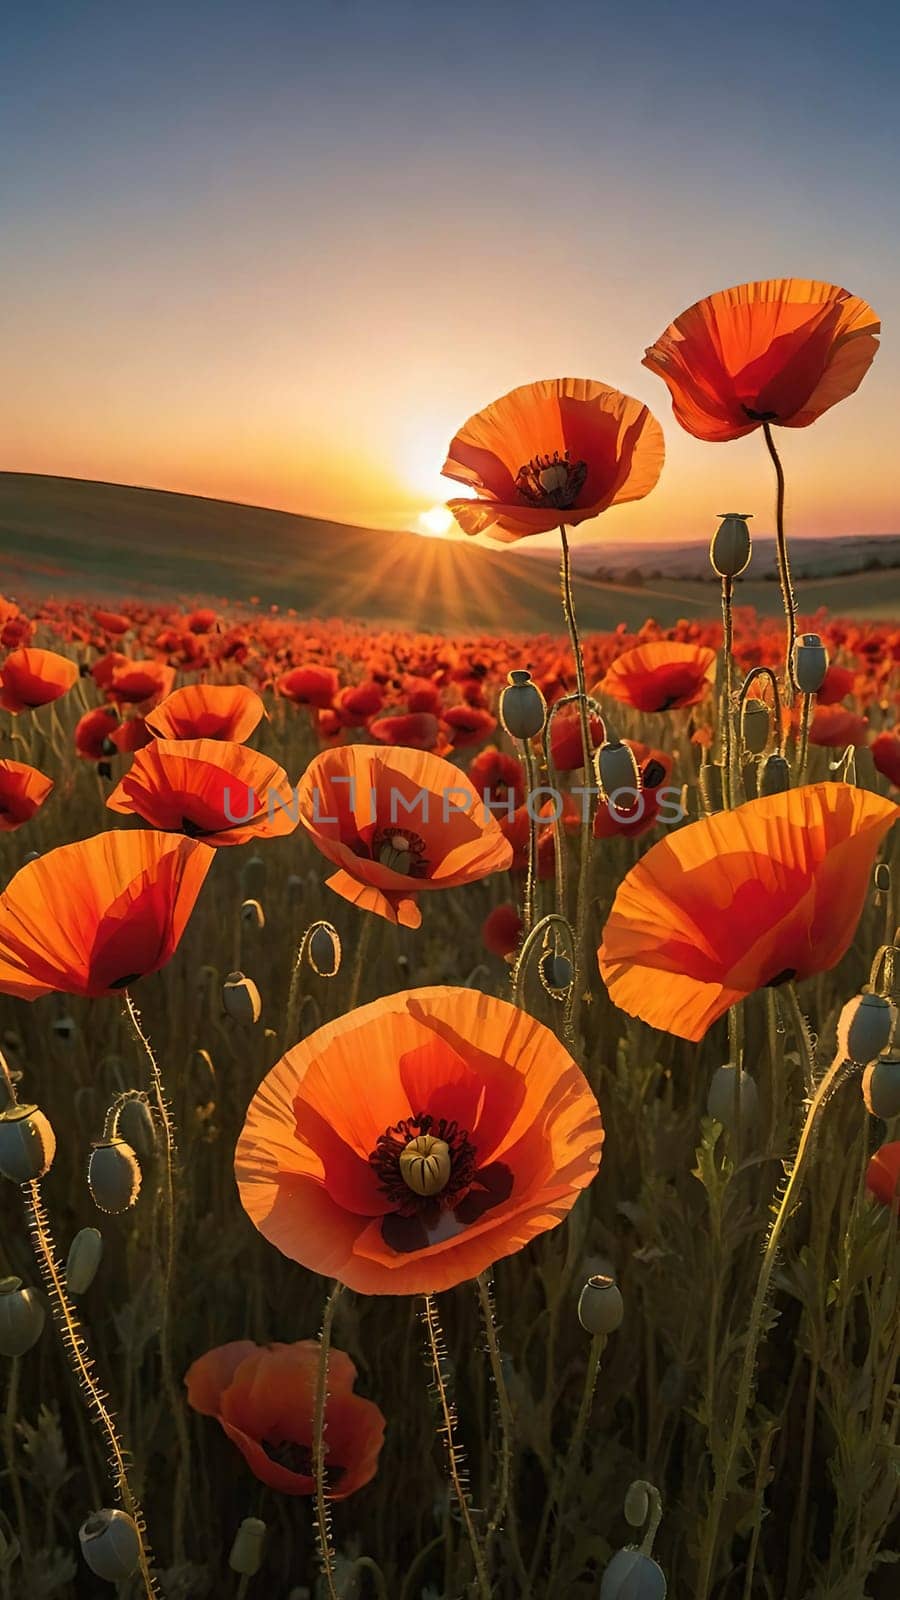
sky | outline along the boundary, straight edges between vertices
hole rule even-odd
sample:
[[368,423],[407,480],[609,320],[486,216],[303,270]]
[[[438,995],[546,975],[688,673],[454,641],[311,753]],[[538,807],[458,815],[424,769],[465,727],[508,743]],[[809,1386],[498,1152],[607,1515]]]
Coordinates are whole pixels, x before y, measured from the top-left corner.
[[723,446],[695,442],[674,423],[666,387],[640,364],[643,352],[677,313],[708,292],[756,278],[790,275],[828,279],[867,299],[883,318],[882,347],[860,390],[808,429],[782,431],[790,528],[796,535],[900,532],[897,454],[900,206],[900,7],[878,0],[757,7],[693,0],[611,5],[605,1],[259,0],[142,4],[34,1],[2,10],[0,25],[0,470],[55,473],[187,491],[382,527],[417,527],[420,514],[455,491],[439,474],[449,440],[465,417],[521,382],[563,375],[598,378],[646,401],[664,426],[668,459],[658,488],[641,504],[613,509],[585,534],[642,540],[706,538],[723,510],[752,511],[757,533],[771,531],[772,475],[759,434]]

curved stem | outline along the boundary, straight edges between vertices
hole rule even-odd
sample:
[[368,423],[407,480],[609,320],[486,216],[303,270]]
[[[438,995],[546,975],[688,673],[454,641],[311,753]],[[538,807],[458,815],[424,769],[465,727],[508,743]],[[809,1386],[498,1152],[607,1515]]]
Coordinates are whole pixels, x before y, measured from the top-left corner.
[[786,696],[790,704],[793,690],[797,689],[793,659],[797,628],[796,623],[797,607],[792,585],[787,542],[784,525],[785,483],[783,468],[774,440],[770,423],[763,422],[764,438],[776,471],[776,549],[779,577],[786,620],[786,654],[784,678]]
[[328,1371],[332,1324],[337,1301],[342,1291],[342,1285],[336,1281],[329,1295],[325,1308],[321,1333],[315,1393],[313,1425],[313,1472],[315,1483],[315,1511],[321,1566],[329,1600],[339,1600],[334,1574],[334,1553],[331,1541],[330,1515],[326,1497],[325,1439]]
[[[569,547],[564,523],[560,523],[561,551],[561,582],[563,605],[575,665],[585,784],[590,785],[592,773],[592,751],[583,660],[575,613]],[[574,1012],[579,1008],[585,976],[584,949],[587,936],[589,865],[592,812],[589,796],[585,796],[581,815],[579,872],[575,920],[577,935],[574,980]]]
[[448,1395],[441,1364],[446,1358],[440,1324],[433,1297],[426,1294],[423,1298],[423,1317],[431,1364],[442,1417],[442,1427],[452,1488],[463,1520],[472,1556],[478,1593],[480,1600],[492,1600],[484,1555],[475,1529],[469,1497],[462,1479],[463,1466],[461,1452],[455,1436],[456,1410]]
[[524,998],[524,984],[529,960],[532,954],[551,927],[559,928],[563,931],[568,944],[573,965],[573,981],[567,992],[563,1018],[563,1030],[567,1039],[571,1041],[572,1027],[572,1009],[577,943],[577,936],[566,918],[556,913],[547,913],[531,930],[520,949],[512,974],[513,1003],[522,1008]]

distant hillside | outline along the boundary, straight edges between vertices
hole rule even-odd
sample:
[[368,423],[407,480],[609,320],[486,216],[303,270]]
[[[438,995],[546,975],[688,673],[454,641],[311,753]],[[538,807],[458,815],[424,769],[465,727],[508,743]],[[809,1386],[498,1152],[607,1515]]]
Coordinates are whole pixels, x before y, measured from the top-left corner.
[[[579,572],[620,582],[639,572],[643,582],[691,580],[717,582],[710,566],[708,541],[677,541],[630,544],[612,541],[573,545],[573,559]],[[830,578],[850,574],[885,571],[896,572],[900,567],[900,535],[857,535],[844,538],[800,538],[791,540],[791,566],[796,580]],[[776,544],[772,536],[753,539],[753,552],[748,578],[772,581],[777,577]],[[526,552],[553,561],[552,552],[536,549]]]
[[[458,631],[561,632],[558,574],[553,559],[533,560],[508,547],[491,552],[463,541],[426,539],[410,533],[391,533],[193,496],[81,480],[7,473],[0,475],[0,590],[8,594],[78,596],[114,601],[131,597],[201,599],[293,607],[303,616],[354,618],[412,628]],[[682,616],[707,616],[718,612],[714,590],[708,584],[647,576],[659,564],[654,547],[631,546],[631,563],[639,568],[632,582],[597,582],[580,572],[577,601],[583,628],[637,627],[650,615],[667,624]],[[810,582],[800,589],[804,613],[822,606],[860,616],[892,617],[900,608],[900,581],[896,572]],[[766,582],[740,583],[738,600],[771,614],[780,607],[776,586]]]

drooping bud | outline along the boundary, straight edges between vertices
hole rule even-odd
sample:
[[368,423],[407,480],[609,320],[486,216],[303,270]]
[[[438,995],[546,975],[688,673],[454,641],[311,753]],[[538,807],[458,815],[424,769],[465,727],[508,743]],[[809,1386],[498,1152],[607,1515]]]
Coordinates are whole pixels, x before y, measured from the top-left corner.
[[900,1053],[895,1051],[883,1054],[866,1068],[862,1081],[862,1094],[867,1109],[871,1115],[887,1120],[900,1115]]
[[895,1009],[888,1000],[874,993],[862,993],[850,1000],[841,1011],[837,1028],[838,1049],[844,1059],[864,1065],[873,1062],[887,1048],[892,1036],[895,1019]]
[[616,1552],[604,1573],[600,1588],[600,1600],[665,1600],[667,1593],[667,1582],[662,1570],[652,1558],[643,1554],[637,1549],[627,1548]]
[[318,976],[329,978],[336,976],[341,963],[342,950],[340,938],[335,928],[327,921],[318,921],[309,929],[306,950],[309,963]]
[[256,1023],[260,1018],[262,1007],[261,998],[256,984],[240,972],[232,972],[227,977],[223,985],[222,992],[223,1005],[227,1015],[237,1021],[247,1023]]
[[745,749],[749,754],[760,755],[765,751],[770,732],[771,720],[769,708],[765,702],[758,698],[747,698],[744,703],[741,718],[741,738]]
[[141,1186],[141,1169],[135,1152],[122,1138],[116,1138],[97,1142],[93,1145],[88,1166],[88,1183],[92,1197],[98,1208],[109,1214],[118,1214],[131,1208],[137,1199]]
[[[719,1067],[713,1075],[707,1096],[707,1112],[731,1134],[735,1132],[735,1119],[738,1070],[734,1064],[728,1063]],[[742,1069],[739,1075],[740,1107],[740,1130],[742,1134],[750,1134],[757,1125],[759,1113],[759,1099],[757,1086],[752,1076]]]
[[510,736],[524,741],[535,737],[541,733],[545,724],[547,709],[543,694],[526,669],[515,669],[508,674],[508,684],[501,693],[499,703],[500,718],[505,729]]
[[624,1316],[624,1303],[619,1289],[613,1278],[599,1275],[589,1277],[582,1290],[578,1305],[578,1317],[583,1328],[593,1335],[608,1335],[617,1330],[621,1324]]
[[741,574],[749,564],[751,555],[751,535],[747,524],[751,514],[739,513],[719,514],[723,519],[712,538],[710,546],[710,560],[714,571],[722,578],[733,578]]
[[411,1139],[401,1153],[399,1159],[400,1173],[408,1187],[416,1194],[422,1197],[429,1197],[441,1192],[446,1186],[451,1176],[452,1166],[450,1148],[445,1141],[429,1134],[424,1134]]
[[229,1557],[229,1567],[235,1572],[242,1575],[253,1576],[258,1572],[262,1564],[266,1530],[266,1525],[260,1518],[248,1517],[242,1521],[236,1533]]
[[0,1278],[0,1354],[13,1358],[23,1355],[36,1343],[42,1333],[46,1317],[43,1301],[35,1289],[23,1287],[20,1279],[16,1277]]
[[571,960],[564,954],[549,950],[542,955],[538,965],[538,970],[541,982],[546,991],[556,998],[562,998],[568,991],[572,982],[573,970]]
[[103,1241],[101,1233],[95,1228],[87,1227],[80,1230],[73,1239],[68,1254],[66,1265],[66,1286],[70,1295],[77,1297],[87,1291],[95,1278],[103,1253]]
[[48,1119],[36,1105],[16,1104],[7,1107],[0,1117],[0,1173],[15,1183],[22,1184],[41,1179],[51,1166],[56,1151],[56,1139]]
[[604,803],[614,802],[618,793],[623,790],[632,800],[642,787],[640,770],[632,748],[615,737],[608,738],[597,749],[594,759],[595,772],[600,793]]
[[92,1514],[82,1525],[79,1531],[79,1540],[83,1557],[91,1571],[97,1576],[111,1583],[119,1583],[130,1577],[137,1569],[140,1560],[141,1542],[135,1522],[127,1513],[119,1509],[104,1509]]
[[822,685],[828,666],[828,655],[819,634],[803,634],[794,646],[794,675],[797,683],[802,692],[808,694],[817,694]]
[[777,752],[772,752],[765,760],[760,767],[758,790],[760,797],[768,796],[787,791],[790,787],[790,767],[785,758]]
[[260,900],[249,898],[243,901],[240,910],[241,920],[245,926],[251,927],[258,931],[264,929],[266,920],[264,910]]

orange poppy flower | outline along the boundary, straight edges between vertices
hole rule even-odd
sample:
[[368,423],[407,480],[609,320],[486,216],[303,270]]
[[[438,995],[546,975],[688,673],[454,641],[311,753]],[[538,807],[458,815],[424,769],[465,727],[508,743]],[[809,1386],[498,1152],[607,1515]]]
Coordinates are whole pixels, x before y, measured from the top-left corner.
[[118,704],[126,703],[130,704],[155,703],[161,700],[171,692],[175,678],[175,669],[166,663],[155,660],[133,660],[125,658],[117,661],[111,666],[106,694],[109,700]]
[[641,786],[636,795],[620,794],[617,801],[598,802],[593,821],[593,836],[598,839],[620,836],[637,837],[650,830],[657,823],[661,808],[660,791],[669,784],[673,765],[671,756],[660,750],[651,750],[624,740],[630,745],[639,763]]
[[[312,1454],[319,1345],[315,1339],[261,1346],[244,1339],[213,1348],[192,1364],[185,1377],[188,1403],[196,1411],[215,1418],[261,1482],[287,1495],[312,1495],[315,1491]],[[325,1479],[329,1500],[343,1500],[374,1478],[385,1431],[385,1418],[376,1404],[353,1393],[357,1372],[351,1358],[333,1346],[329,1352],[328,1387],[325,1409]]]
[[897,1208],[900,1204],[900,1141],[894,1141],[884,1144],[877,1150],[868,1163],[866,1175],[866,1187],[882,1205]]
[[138,750],[131,767],[107,799],[107,807],[123,814],[137,814],[153,826],[169,832],[180,832],[218,846],[240,845],[254,839],[277,837],[293,832],[299,821],[296,799],[285,771],[272,760],[240,744],[213,739],[175,740],[157,739]]
[[597,691],[641,711],[657,713],[696,704],[702,699],[715,673],[716,652],[710,647],[662,641],[645,644],[626,651],[612,662]]
[[179,688],[167,696],[145,719],[153,735],[163,739],[208,739],[243,742],[251,735],[266,712],[260,696],[245,684],[222,685],[196,684]]
[[448,736],[454,748],[481,743],[494,732],[497,726],[497,719],[488,710],[466,704],[451,706],[444,713],[444,719],[448,732]]
[[858,388],[878,349],[879,320],[867,303],[833,284],[789,278],[749,283],[710,295],[684,311],[646,351],[642,364],[662,378],[671,392],[676,419],[691,435],[709,442],[733,440],[769,422],[780,426],[805,427]]
[[492,745],[484,748],[471,762],[468,769],[469,779],[479,795],[488,803],[506,801],[512,795],[514,807],[523,802],[525,794],[525,781],[523,769],[519,761]]
[[831,969],[848,950],[861,912],[879,844],[900,813],[900,808],[874,794],[840,783],[825,782],[759,799],[688,826],[660,841],[629,871],[618,890],[599,950],[600,970],[614,1002],[629,1014],[684,1038],[697,1041],[730,1006],[755,990]]
[[95,609],[92,613],[93,619],[99,628],[106,633],[114,635],[123,635],[131,630],[133,625],[131,619],[122,614],[102,609]]
[[53,781],[32,766],[8,759],[0,761],[0,832],[13,831],[29,820],[42,806],[54,787]]
[[74,661],[55,652],[38,648],[24,647],[13,651],[7,656],[0,671],[0,706],[14,714],[50,703],[67,693],[78,677],[78,668]]
[[150,831],[111,831],[52,850],[19,869],[0,897],[0,990],[30,1001],[51,991],[94,997],[119,992],[137,979],[162,967],[175,951],[215,853],[203,843]]
[[441,742],[441,727],[437,717],[429,712],[409,712],[385,716],[372,721],[368,731],[380,743],[388,745],[400,745],[411,749],[431,751]]
[[402,748],[352,745],[321,752],[309,765],[298,786],[300,818],[321,852],[339,868],[326,884],[349,901],[407,927],[419,927],[422,917],[415,898],[422,892],[458,886],[508,868],[513,854],[497,823],[463,772],[438,756]]
[[[570,772],[583,771],[584,763],[581,723],[577,708],[574,704],[563,709],[552,719],[550,727],[550,754],[553,767],[558,772]],[[605,740],[605,727],[601,718],[591,712],[588,719],[592,750],[596,748]]]
[[75,750],[79,758],[99,762],[107,760],[116,754],[116,747],[112,739],[118,727],[118,712],[111,706],[102,706],[86,712],[79,720],[74,731]]
[[338,691],[339,681],[337,672],[330,668],[311,665],[295,668],[279,677],[276,683],[277,692],[297,704],[306,704],[318,708],[329,707]]
[[596,516],[614,504],[643,498],[656,484],[664,461],[664,442],[660,426],[644,404],[594,380],[564,378],[520,386],[467,420],[451,443],[442,474],[475,489],[479,498],[450,500],[448,504],[464,532],[471,535],[485,533],[504,543],[559,527],[560,523],[575,525]]
[[599,1109],[585,1077],[551,1030],[508,1003],[469,989],[433,987],[387,996],[329,1023],[287,1053],[263,1080],[250,1105],[236,1151],[235,1169],[242,1204],[259,1231],[289,1257],[362,1293],[410,1294],[440,1292],[474,1276],[560,1222],[595,1175],[604,1138]]
[[892,730],[888,730],[881,733],[873,740],[871,748],[876,769],[885,776],[894,787],[900,788],[900,734]]
[[811,744],[828,748],[845,748],[851,745],[855,747],[867,744],[869,724],[867,719],[838,704],[817,706],[809,729],[809,740]]

